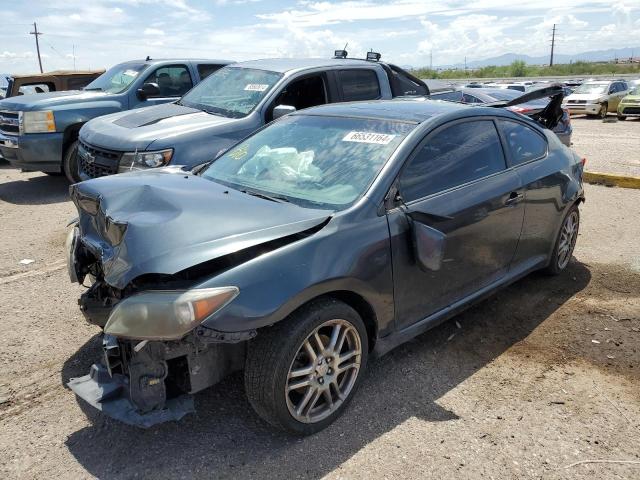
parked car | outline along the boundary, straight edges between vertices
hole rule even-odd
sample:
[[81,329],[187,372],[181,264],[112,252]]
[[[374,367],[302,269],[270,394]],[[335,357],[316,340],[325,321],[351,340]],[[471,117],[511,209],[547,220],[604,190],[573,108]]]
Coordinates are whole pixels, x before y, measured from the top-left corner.
[[[513,89],[475,88],[472,89],[464,88],[431,94],[429,98],[469,104],[484,104],[503,101],[511,101],[521,96],[522,92]],[[567,109],[563,109],[561,118],[553,130],[564,145],[571,147],[572,128],[570,119],[570,115]],[[510,108],[514,111],[528,116],[537,115],[549,104],[549,98],[540,98],[528,102],[519,104]]]
[[386,99],[401,95],[428,94],[429,89],[425,83],[396,66],[379,61],[376,53],[369,53],[371,60],[345,58],[346,52],[340,52],[332,59],[308,59],[296,58],[259,60],[237,63],[216,72],[178,101],[165,105],[133,112],[125,112],[100,118],[87,123],[80,132],[80,148],[78,152],[79,176],[83,180],[131,170],[172,165],[191,167],[209,160],[265,124],[282,115],[313,106],[335,102]]
[[54,92],[8,98],[0,101],[0,154],[14,166],[29,171],[40,171],[51,174],[64,173],[71,182],[78,181],[76,159],[77,139],[80,128],[90,119],[110,113],[174,101],[209,74],[230,62],[221,60],[196,60],[190,59],[154,60],[148,59],[126,62],[112,67],[81,90],[62,92]]
[[624,96],[618,106],[617,111],[617,116],[619,120],[624,120],[628,117],[640,117],[640,82],[634,89],[630,90],[628,94]]
[[628,87],[625,81],[619,80],[617,81],[589,81],[585,82],[575,89],[573,93],[564,99],[563,106],[569,109],[571,114],[585,114],[589,116],[598,116],[604,119],[608,112],[616,112],[621,99],[628,93]]
[[38,93],[46,93],[60,91],[78,90],[83,88],[105,72],[104,68],[103,70],[71,71],[54,71],[40,74],[24,75],[3,75],[4,79],[0,79],[0,98],[7,98],[22,95]]
[[[584,163],[553,134],[531,119],[504,109],[414,99],[322,105],[282,117],[193,172],[171,167],[121,174],[78,183],[69,188],[80,218],[68,237],[69,271],[73,282],[93,282],[80,299],[80,307],[89,322],[104,327],[104,362],[91,366],[91,374],[69,381],[71,390],[104,413],[132,425],[146,426],[181,417],[193,409],[193,398],[178,392],[195,393],[216,383],[232,371],[244,370],[246,394],[257,413],[271,424],[294,434],[311,434],[327,426],[344,410],[360,383],[370,355],[380,355],[458,313],[472,303],[540,268],[557,275],[568,266],[577,237]],[[552,125],[557,111],[539,121]]]

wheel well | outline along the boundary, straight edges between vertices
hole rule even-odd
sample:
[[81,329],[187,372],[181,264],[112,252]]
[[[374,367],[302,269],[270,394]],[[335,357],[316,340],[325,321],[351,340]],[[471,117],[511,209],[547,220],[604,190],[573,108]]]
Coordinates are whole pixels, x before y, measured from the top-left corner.
[[377,318],[373,307],[360,295],[350,291],[333,291],[321,296],[324,297],[330,297],[343,302],[350,306],[359,314],[363,321],[367,330],[369,351],[372,351],[375,345],[377,336]]
[[63,147],[62,154],[64,155],[68,148],[70,144],[74,142],[78,137],[79,131],[83,125],[83,123],[78,123],[67,127],[64,133],[63,140]]

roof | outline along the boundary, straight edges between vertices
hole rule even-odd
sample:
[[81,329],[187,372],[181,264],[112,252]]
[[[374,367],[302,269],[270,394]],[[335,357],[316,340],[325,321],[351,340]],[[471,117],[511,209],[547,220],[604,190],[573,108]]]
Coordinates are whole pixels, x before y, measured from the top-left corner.
[[460,110],[471,108],[467,105],[451,102],[435,100],[429,100],[424,97],[408,97],[403,99],[352,102],[348,103],[338,103],[323,105],[302,110],[295,115],[315,115],[349,117],[360,117],[420,123],[432,117]]
[[35,78],[57,76],[67,76],[82,75],[101,74],[105,72],[104,68],[99,70],[77,70],[72,71],[66,70],[58,70],[47,72],[35,74],[29,74],[7,75],[15,79],[26,78]]
[[290,71],[311,68],[339,66],[352,66],[356,65],[367,66],[375,65],[377,62],[355,59],[338,59],[332,58],[328,59],[318,58],[276,58],[272,59],[263,59],[240,62],[234,65],[234,67],[254,68],[256,69],[273,71],[283,73]]

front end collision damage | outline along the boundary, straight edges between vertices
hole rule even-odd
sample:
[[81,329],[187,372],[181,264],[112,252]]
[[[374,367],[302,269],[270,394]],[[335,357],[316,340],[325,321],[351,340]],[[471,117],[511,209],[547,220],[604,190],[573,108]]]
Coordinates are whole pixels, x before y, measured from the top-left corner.
[[[133,270],[124,265],[131,262],[129,243],[135,241],[127,236],[132,224],[140,229],[139,217],[128,220],[113,220],[127,216],[112,213],[108,199],[86,193],[79,184],[71,187],[71,195],[79,213],[79,219],[72,227],[66,243],[70,279],[77,283],[92,283],[79,299],[80,309],[89,322],[106,328],[103,345],[104,355],[103,362],[92,367],[89,375],[69,380],[68,386],[81,398],[110,416],[129,424],[146,428],[161,422],[178,419],[193,410],[193,400],[188,396],[215,384],[231,373],[243,369],[246,341],[257,335],[255,329],[233,332],[221,332],[201,324],[178,339],[119,338],[109,334],[108,322],[118,305],[142,292],[177,291],[197,292],[202,281],[264,254],[311,235],[324,227],[329,220],[324,212],[324,217],[300,221],[281,228],[262,228],[252,238],[222,242],[219,237],[217,247],[210,254],[223,253],[177,271],[165,270],[141,272],[122,286],[121,276],[114,286],[111,282],[114,270],[125,276]],[[164,265],[161,257],[156,265]],[[111,268],[111,277],[106,273]]]

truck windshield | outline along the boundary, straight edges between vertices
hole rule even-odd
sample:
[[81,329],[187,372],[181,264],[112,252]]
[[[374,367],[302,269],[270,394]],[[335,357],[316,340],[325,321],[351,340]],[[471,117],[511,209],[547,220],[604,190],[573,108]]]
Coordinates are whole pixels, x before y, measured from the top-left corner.
[[128,89],[129,87],[140,74],[149,66],[143,63],[137,64],[128,63],[114,66],[101,75],[84,88],[84,90],[90,90],[101,91],[114,94],[121,93]]
[[290,202],[305,207],[338,210],[349,206],[364,194],[379,172],[406,135],[416,127],[412,124],[385,120],[297,115],[293,115],[278,120],[237,145],[219,157],[202,173],[202,177],[246,193],[257,195],[265,195],[273,199]]
[[178,103],[190,107],[199,109],[214,114],[232,118],[241,118],[250,113],[278,81],[282,75],[275,72],[255,69],[226,67],[215,72],[186,94]]

